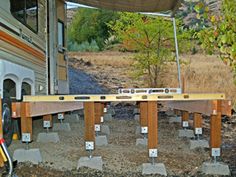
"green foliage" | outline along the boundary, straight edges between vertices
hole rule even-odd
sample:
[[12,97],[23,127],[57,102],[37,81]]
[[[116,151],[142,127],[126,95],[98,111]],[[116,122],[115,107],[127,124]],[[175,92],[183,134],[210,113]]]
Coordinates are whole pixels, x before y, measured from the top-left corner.
[[208,19],[209,19],[211,23],[211,27],[207,28],[204,30],[199,32],[198,36],[201,43],[201,46],[210,54],[212,54],[216,52],[219,53],[221,58],[224,62],[226,64],[230,65],[235,73],[236,75],[236,14],[236,7],[235,5],[236,1],[234,0],[224,0],[222,4],[222,11],[221,15],[217,15],[219,16],[209,14]]
[[[119,13],[120,19],[115,21],[111,21],[108,25],[114,32],[117,37],[123,44],[126,49],[135,51],[139,52],[134,57],[135,62],[135,66],[136,76],[138,77],[146,75],[148,79],[148,85],[151,87],[156,87],[162,84],[158,82],[158,77],[163,68],[164,64],[169,61],[173,61],[172,51],[173,53],[174,46],[173,29],[172,22],[160,17],[149,17],[141,14],[133,13]],[[180,41],[189,35],[184,32],[182,32],[179,37]],[[177,22],[178,26],[181,22]],[[187,48],[187,45],[183,46]]]
[[68,35],[69,41],[75,45],[77,45],[74,43],[80,44],[88,42],[87,44],[82,44],[85,45],[92,44],[92,41],[95,40],[100,50],[102,50],[104,46],[104,42],[109,36],[109,27],[105,24],[108,22],[112,20],[114,20],[118,17],[116,12],[105,10],[90,9],[86,9],[80,8],[74,17],[74,18],[68,30]]
[[68,50],[71,51],[87,52],[98,52],[99,50],[99,48],[95,40],[92,40],[90,44],[88,41],[87,41],[80,43],[82,44],[78,44],[75,42],[68,42]]

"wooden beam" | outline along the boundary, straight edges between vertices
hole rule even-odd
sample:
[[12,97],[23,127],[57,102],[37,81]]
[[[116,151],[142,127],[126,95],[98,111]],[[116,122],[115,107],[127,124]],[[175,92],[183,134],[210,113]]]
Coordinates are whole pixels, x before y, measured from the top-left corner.
[[139,106],[140,104],[140,126],[143,127],[148,127],[148,102],[140,102]]
[[[170,108],[175,109],[187,111],[191,113],[200,113],[209,116],[211,115],[213,110],[214,106],[212,102],[213,101],[207,100],[199,100],[197,101],[168,101],[166,105]],[[223,100],[221,101],[222,115],[231,116],[231,112],[232,108],[231,101],[227,100]]]
[[101,118],[103,110],[102,109],[102,104],[98,102],[96,102],[94,103],[95,109],[95,124],[101,124]]
[[198,128],[202,128],[202,114],[198,113],[194,113],[193,116],[194,121],[193,119],[193,125],[194,129]]
[[[47,115],[51,114],[55,114],[63,112],[67,112],[76,110],[83,109],[83,104],[79,102],[67,102],[63,103],[57,102],[31,102],[29,103],[28,103],[30,108],[32,108],[29,111],[29,115],[32,117]],[[12,114],[13,118],[19,118],[20,116],[21,110],[21,106],[22,102],[15,102],[13,103],[12,104]]]
[[50,113],[49,115],[44,115],[43,117],[43,121],[50,121],[50,128],[53,127],[53,117]]
[[213,149],[220,149],[221,145],[221,101],[212,101],[213,107],[213,111],[211,115],[210,122],[210,142],[211,154],[213,157],[212,153],[216,150]]
[[22,134],[24,133],[28,133],[30,134],[30,138],[32,142],[32,137],[33,133],[31,132],[33,132],[32,127],[32,118],[29,113],[30,111],[30,104],[26,102],[24,102],[23,104],[22,102],[21,109],[21,130]]
[[157,149],[158,143],[158,117],[157,102],[155,101],[150,101],[147,103],[148,107],[148,131],[149,129],[148,138],[148,149]]
[[182,124],[182,127],[186,127],[185,128],[189,126],[189,112],[187,111],[182,111],[182,122],[181,120]]
[[85,141],[91,141],[95,142],[95,106],[94,102],[87,102],[85,103],[84,104],[84,111],[85,127]]

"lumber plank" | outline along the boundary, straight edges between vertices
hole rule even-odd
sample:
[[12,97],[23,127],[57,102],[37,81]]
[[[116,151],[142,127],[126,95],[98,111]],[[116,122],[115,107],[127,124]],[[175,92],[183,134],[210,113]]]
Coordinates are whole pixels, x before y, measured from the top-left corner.
[[21,132],[24,133],[30,133],[30,138],[32,142],[33,129],[32,128],[32,116],[31,118],[30,113],[31,107],[30,109],[30,104],[26,102],[24,102],[23,104],[22,102],[21,109]]
[[[31,117],[42,116],[44,115],[55,114],[62,112],[67,112],[76,110],[83,109],[83,104],[79,102],[68,102],[64,103],[54,102],[46,102],[48,103],[42,102],[30,102],[29,104],[31,109],[29,113]],[[22,102],[14,102],[12,105],[12,112],[13,118],[18,118],[20,117],[21,107]]]
[[85,127],[85,141],[91,141],[95,142],[95,106],[94,102],[87,102],[85,103],[84,104],[84,111]]
[[193,125],[194,129],[197,128],[202,128],[202,114],[198,113],[194,113],[193,116]]
[[150,101],[146,104],[148,104],[148,131],[149,129],[148,136],[148,149],[157,149],[158,143],[158,119],[157,106],[157,102],[155,101]]
[[101,124],[101,118],[103,110],[102,108],[102,104],[98,102],[96,102],[94,103],[95,109],[95,124]]
[[[0,139],[4,138],[3,137],[3,133],[2,120],[2,100],[0,96]],[[3,157],[0,155],[0,167],[3,167],[4,165]]]
[[[174,109],[187,111],[191,113],[200,113],[209,116],[212,114],[213,108],[213,102],[209,100],[199,100],[197,101],[168,101],[166,105],[168,107]],[[231,116],[231,110],[232,108],[231,101],[227,100],[223,100],[221,101],[221,105],[222,111],[221,109],[222,115]]]
[[43,117],[43,121],[50,121],[50,127],[53,127],[53,117],[50,113],[49,115],[44,115]]
[[147,127],[148,125],[148,102],[141,102],[139,103],[140,109],[140,123],[141,127]]

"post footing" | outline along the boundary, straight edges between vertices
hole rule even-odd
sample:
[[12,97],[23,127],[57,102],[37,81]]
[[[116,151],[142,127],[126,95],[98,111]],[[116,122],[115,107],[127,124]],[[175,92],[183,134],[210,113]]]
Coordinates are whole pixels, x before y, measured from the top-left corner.
[[112,121],[113,119],[112,114],[109,113],[105,113],[103,117],[104,119],[104,121]]
[[71,131],[71,128],[69,123],[54,123],[53,126],[53,131]]
[[142,175],[158,174],[165,176],[167,176],[167,174],[165,166],[163,163],[157,163],[153,164],[149,163],[146,163],[142,164]]
[[110,129],[108,125],[101,125],[101,133],[108,135],[110,135]]
[[90,158],[88,157],[82,157],[79,159],[77,169],[81,168],[82,167],[87,167],[93,169],[99,170],[102,171],[103,163],[102,158],[101,156],[97,156],[95,157]]
[[104,146],[108,145],[108,141],[106,136],[96,136],[95,139],[95,145],[98,146]]
[[39,133],[37,138],[37,142],[44,143],[48,143],[53,142],[51,143],[56,143],[60,141],[59,136],[57,132],[51,132],[47,133]]
[[34,164],[38,164],[42,162],[42,157],[39,149],[27,149],[29,150],[23,149],[16,149],[13,154],[13,159],[18,161],[19,162],[30,162]]
[[229,166],[225,164],[217,162],[218,163],[204,162],[201,168],[202,173],[209,175],[230,175],[230,173]]
[[148,139],[146,138],[139,138],[137,139],[136,140],[136,146],[147,146],[148,143]]

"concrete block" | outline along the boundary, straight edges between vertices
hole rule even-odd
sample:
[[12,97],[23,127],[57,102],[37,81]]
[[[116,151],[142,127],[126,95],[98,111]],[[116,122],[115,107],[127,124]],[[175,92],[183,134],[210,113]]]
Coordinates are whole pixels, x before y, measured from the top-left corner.
[[51,130],[56,131],[71,131],[71,128],[69,123],[54,123],[53,125],[53,129]]
[[80,116],[77,114],[65,114],[65,118],[64,122],[69,123],[78,123],[80,120]]
[[201,168],[201,170],[204,174],[211,175],[230,175],[230,173],[229,166],[225,164],[217,162],[217,163],[204,162]]
[[140,119],[140,115],[139,114],[135,114],[134,116],[134,120],[139,121]]
[[139,114],[140,112],[139,108],[135,108],[134,107],[133,114]]
[[146,175],[157,174],[165,176],[167,176],[167,174],[165,166],[163,163],[157,163],[153,164],[149,163],[144,163],[142,166],[142,175]]
[[136,136],[137,135],[141,134],[141,127],[139,126],[137,126],[135,132]]
[[19,162],[30,162],[34,164],[38,164],[42,162],[42,157],[39,149],[28,149],[30,150],[22,149],[16,149],[13,154],[13,159],[18,161]]
[[110,129],[108,125],[101,125],[101,133],[108,135],[110,135]]
[[179,130],[179,137],[184,137],[191,138],[196,137],[194,135],[194,131],[193,130],[185,129],[181,129],[183,130]]
[[48,133],[39,133],[37,138],[37,142],[44,143],[51,143],[49,142],[56,143],[60,141],[60,140],[57,132],[50,132]]
[[136,146],[140,146],[139,145],[143,146],[147,146],[148,140],[147,138],[139,138],[137,139],[136,140]]
[[109,121],[113,120],[113,118],[111,114],[109,113],[105,113],[103,117],[104,117],[104,121]]
[[99,156],[95,157],[91,157],[93,158],[85,157],[81,157],[78,162],[78,166],[77,169],[81,168],[82,167],[87,167],[93,169],[99,170],[102,171],[103,163],[102,158]]
[[181,123],[182,119],[181,116],[170,116],[169,121],[169,123]]
[[96,136],[95,139],[95,145],[98,146],[104,146],[108,145],[107,137],[105,136]]
[[114,108],[109,108],[108,110],[108,114],[111,114],[113,117],[115,115],[115,111]]
[[209,148],[209,142],[206,140],[190,140],[190,149],[201,148]]

